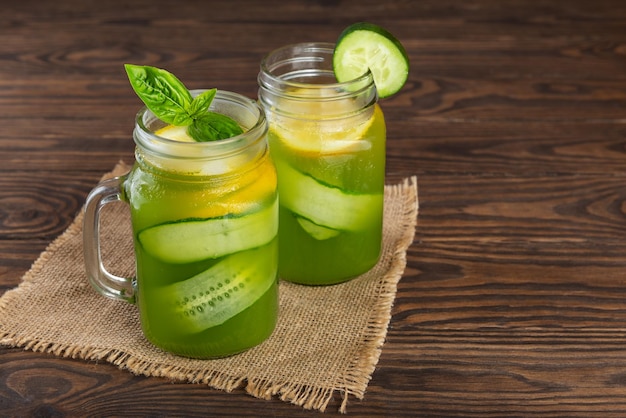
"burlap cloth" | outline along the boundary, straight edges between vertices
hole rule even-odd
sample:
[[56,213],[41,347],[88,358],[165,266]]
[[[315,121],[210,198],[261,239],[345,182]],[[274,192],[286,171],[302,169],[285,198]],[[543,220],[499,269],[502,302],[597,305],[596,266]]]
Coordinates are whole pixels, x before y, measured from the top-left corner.
[[[139,326],[137,308],[133,305],[99,296],[88,284],[83,265],[82,246],[82,212],[65,232],[50,244],[24,276],[19,286],[5,293],[0,300],[0,344],[79,359],[106,361],[139,375],[154,376],[202,384],[227,391],[242,387],[252,396],[268,399],[275,396],[306,408],[324,411],[336,391],[343,397],[339,410],[345,413],[349,394],[362,399],[380,356],[385,338],[398,283],[406,267],[406,251],[413,240],[418,214],[417,179],[412,177],[397,185],[385,187],[383,254],[379,263],[369,272],[347,283],[325,287],[310,287],[280,282],[280,312],[277,327],[271,337],[262,344],[239,355],[217,360],[196,360],[174,356],[157,349],[145,340]],[[131,276],[135,273],[128,207],[121,203],[106,205],[101,218],[103,253],[108,270],[119,275]],[[108,176],[124,173],[129,168],[120,162]]]

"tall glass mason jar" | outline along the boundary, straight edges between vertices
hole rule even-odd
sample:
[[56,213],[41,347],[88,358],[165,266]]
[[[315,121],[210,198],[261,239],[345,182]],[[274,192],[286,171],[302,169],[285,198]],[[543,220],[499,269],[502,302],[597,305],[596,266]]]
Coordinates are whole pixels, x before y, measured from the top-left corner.
[[368,72],[355,80],[339,83],[335,80],[332,64],[334,45],[325,43],[307,43],[286,46],[270,53],[263,59],[258,77],[259,87],[259,100],[265,110],[269,125],[268,139],[272,156],[277,170],[280,208],[279,215],[279,276],[285,280],[308,285],[327,285],[347,281],[369,270],[377,263],[381,251],[385,162],[386,129],[383,114],[377,102],[377,94],[372,74]]
[[[245,350],[262,342],[274,331],[278,312],[277,264],[278,260],[278,207],[276,171],[269,155],[267,140],[267,125],[263,110],[256,102],[234,93],[218,91],[209,110],[230,116],[243,127],[244,133],[228,139],[209,142],[181,142],[168,139],[157,132],[166,125],[145,107],[138,113],[134,130],[135,164],[128,175],[108,181],[99,193],[95,188],[88,199],[85,218],[85,261],[93,286],[106,296],[123,299],[138,304],[142,329],[147,339],[160,348],[178,355],[199,358],[223,357]],[[97,231],[93,218],[98,206],[115,199],[129,202],[134,240],[136,263],[136,279],[118,278],[103,270],[99,254]],[[96,238],[89,236],[94,229]]]

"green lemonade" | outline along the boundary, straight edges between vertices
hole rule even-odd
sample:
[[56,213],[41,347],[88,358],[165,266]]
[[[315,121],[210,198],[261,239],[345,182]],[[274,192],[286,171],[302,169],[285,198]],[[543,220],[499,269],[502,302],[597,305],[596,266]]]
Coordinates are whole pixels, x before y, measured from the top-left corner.
[[[123,188],[124,200],[130,202],[137,264],[137,303],[140,309],[143,332],[149,341],[167,351],[188,357],[203,358],[219,357],[237,353],[260,343],[272,333],[276,322],[278,306],[277,292],[278,210],[275,169],[265,150],[265,155],[250,161],[212,161],[202,168],[205,172],[186,172],[188,165],[183,162],[162,160],[159,165],[137,153],[135,166],[125,181]],[[157,135],[183,141],[191,139],[180,136],[177,127],[170,126],[158,131]]]
[[[379,258],[381,250],[386,132],[383,113],[376,103],[353,117],[327,120],[322,116],[303,119],[283,118],[279,115],[271,115],[268,139],[278,174],[278,185],[280,206],[279,273],[281,278],[302,284],[325,285],[343,282],[367,271],[375,265]],[[309,115],[317,115],[313,103]],[[342,101],[334,104],[340,106]]]
[[[377,103],[378,95],[373,72],[366,68],[340,82],[335,71],[335,44],[310,42],[284,46],[269,53],[262,59],[258,76],[259,101],[264,108],[269,127],[268,140],[278,175],[279,204],[279,278],[289,281],[309,285],[329,285],[348,281],[370,270],[380,259],[382,240],[386,147],[386,130],[383,112]],[[361,63],[361,57],[349,48],[352,59]]]

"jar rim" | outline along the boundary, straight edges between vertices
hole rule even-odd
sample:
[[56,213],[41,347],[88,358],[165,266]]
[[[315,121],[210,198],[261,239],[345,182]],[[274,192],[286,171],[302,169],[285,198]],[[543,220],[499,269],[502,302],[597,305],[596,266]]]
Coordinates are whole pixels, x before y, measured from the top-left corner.
[[[375,85],[373,75],[369,69],[362,75],[352,80],[343,82],[311,83],[290,80],[276,74],[275,71],[281,63],[290,62],[303,62],[308,59],[312,62],[320,62],[329,57],[332,61],[335,44],[324,42],[306,42],[286,45],[278,48],[265,55],[261,61],[258,82],[261,87],[273,90],[283,90],[288,89],[302,91],[310,91],[331,90],[338,94],[328,98],[320,97],[319,100],[336,100],[338,95],[353,96]],[[271,65],[272,60],[287,55],[292,57],[288,59],[278,60]],[[302,98],[309,98],[306,93],[302,93]],[[327,58],[318,55],[323,53]],[[296,58],[296,54],[303,55]]]
[[[181,142],[157,135],[154,131],[149,128],[150,123],[160,122],[165,126],[165,122],[160,121],[158,117],[144,105],[135,115],[135,127],[133,136],[136,144],[147,150],[155,153],[183,158],[222,158],[228,155],[237,153],[264,138],[268,128],[264,111],[256,101],[240,94],[224,90],[218,90],[209,109],[213,111],[218,104],[228,104],[247,111],[253,123],[244,124],[244,133],[228,138],[214,141],[200,142]],[[189,90],[194,97],[208,89]],[[241,125],[243,121],[234,118]]]

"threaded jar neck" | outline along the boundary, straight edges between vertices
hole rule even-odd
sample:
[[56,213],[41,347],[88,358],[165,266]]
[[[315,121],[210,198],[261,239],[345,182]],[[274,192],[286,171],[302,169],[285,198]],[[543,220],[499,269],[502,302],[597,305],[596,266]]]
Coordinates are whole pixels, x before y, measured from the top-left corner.
[[[218,90],[209,110],[229,116],[236,121],[245,131],[241,134],[227,139],[204,142],[182,142],[162,137],[154,133],[167,125],[145,107],[137,113],[133,135],[136,146],[136,159],[150,164],[163,171],[172,171],[178,174],[201,175],[212,175],[227,174],[240,166],[264,155],[267,148],[267,123],[263,110],[255,101],[236,93]],[[192,97],[200,94],[204,90],[193,90]]]
[[305,118],[311,114],[311,103],[315,103],[315,117],[334,118],[346,117],[351,112],[357,113],[375,104],[377,97],[373,76],[369,71],[358,78],[347,82],[337,82],[333,70],[333,60],[334,45],[329,43],[303,43],[283,47],[269,53],[262,61],[258,77],[259,91],[259,100],[266,109],[292,117]]

